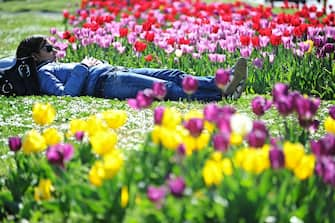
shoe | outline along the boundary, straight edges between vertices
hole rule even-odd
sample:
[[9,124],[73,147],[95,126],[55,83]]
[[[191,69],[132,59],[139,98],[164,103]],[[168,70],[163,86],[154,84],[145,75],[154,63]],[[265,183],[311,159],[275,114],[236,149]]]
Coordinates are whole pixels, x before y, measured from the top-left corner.
[[233,75],[232,79],[226,86],[223,91],[223,94],[228,98],[237,99],[240,97],[244,90],[246,86],[247,72],[247,60],[244,58],[239,58],[239,59],[233,68]]

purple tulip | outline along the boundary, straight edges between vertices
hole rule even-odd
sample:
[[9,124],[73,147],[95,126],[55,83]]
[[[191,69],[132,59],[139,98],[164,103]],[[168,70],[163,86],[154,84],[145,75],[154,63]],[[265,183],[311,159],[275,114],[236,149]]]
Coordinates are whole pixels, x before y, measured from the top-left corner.
[[155,82],[153,85],[152,89],[153,91],[154,97],[160,100],[163,100],[167,93],[167,90],[165,84],[162,82]]
[[185,93],[189,95],[193,94],[198,88],[198,80],[196,79],[192,76],[188,75],[189,76],[184,77],[182,81],[182,87]]
[[264,145],[267,138],[267,136],[266,132],[259,130],[252,130],[247,136],[247,141],[249,145],[250,146],[256,148],[260,148]]
[[320,125],[320,121],[318,120],[313,120],[310,124],[308,129],[311,133],[315,133],[318,129]]
[[263,97],[259,96],[257,96],[252,100],[251,104],[252,110],[257,116],[261,116],[265,114],[265,110],[266,111],[271,108],[272,103],[271,100],[268,100]]
[[276,103],[278,98],[280,98],[282,95],[287,96],[289,92],[289,86],[285,84],[281,83],[277,83],[272,90],[272,94],[274,103]]
[[321,138],[317,141],[316,140],[312,140],[310,143],[311,149],[314,154],[319,157],[322,156],[334,156],[335,154],[335,136],[332,134],[327,134]]
[[259,69],[262,69],[263,67],[264,62],[262,58],[255,58],[252,62],[255,67]]
[[71,144],[67,144],[61,143],[53,146],[50,146],[46,152],[46,154],[47,158],[50,163],[63,168],[66,161],[67,163],[73,156],[74,150],[72,145]]
[[329,110],[329,115],[333,118],[331,119],[335,119],[335,105],[334,105],[330,107]]
[[166,189],[163,187],[159,187],[149,186],[147,190],[147,195],[149,200],[155,203],[161,202],[165,197],[166,193]]
[[169,179],[168,184],[170,191],[175,197],[182,197],[186,186],[185,181],[182,177],[177,177]]
[[334,44],[330,43],[327,43],[322,47],[322,51],[327,54],[333,53],[335,49]]
[[160,125],[162,122],[165,109],[163,106],[159,106],[155,108],[154,111],[154,124],[156,125]]
[[317,47],[318,48],[323,46],[325,41],[324,42],[324,37],[320,36],[315,36],[314,35],[313,40],[315,47]]
[[83,131],[77,131],[74,136],[76,137],[74,138],[78,141],[82,141],[85,134],[85,132]]
[[137,94],[135,99],[128,99],[128,105],[132,108],[138,110],[150,107],[153,102],[153,91],[150,89],[146,89],[143,91],[139,91]]
[[10,150],[16,152],[20,150],[22,145],[22,141],[20,137],[16,136],[12,137],[9,137],[8,139],[8,143]]
[[335,186],[335,164],[334,160],[330,157],[327,157],[326,156],[319,158],[317,161],[315,169],[317,174],[318,175],[322,178],[325,183],[330,184],[333,186]]
[[292,96],[290,95],[284,96],[286,95],[280,95],[279,97],[278,95],[274,104],[278,111],[281,115],[286,116],[290,114],[294,111],[294,101]]
[[230,141],[230,134],[226,132],[227,133],[218,133],[213,136],[213,145],[215,149],[215,150],[224,152],[228,150]]
[[294,98],[295,109],[297,112],[299,121],[302,127],[309,128],[313,121],[313,119],[320,105],[320,99],[310,99],[299,95],[295,97]]
[[180,155],[184,156],[186,153],[186,148],[184,144],[180,144],[177,149],[177,153]]
[[211,103],[206,105],[203,111],[205,120],[212,122],[215,122],[217,120],[219,112],[219,108],[217,104]]
[[201,133],[204,127],[204,120],[199,118],[192,118],[187,121],[185,121],[183,125],[184,127],[184,128],[188,129],[188,130],[193,137],[198,137]]
[[220,118],[217,122],[217,126],[221,133],[228,133],[230,134],[231,132],[230,117],[229,118],[227,117],[224,117]]
[[285,162],[285,158],[284,154],[282,150],[277,148],[277,146],[272,146],[272,147],[269,152],[269,157],[272,169],[276,169],[284,167]]
[[223,89],[229,81],[231,73],[230,74],[230,70],[222,69],[221,68],[217,70],[215,76],[215,82],[218,88]]
[[253,126],[252,130],[254,131],[256,130],[263,131],[266,135],[267,137],[269,134],[267,128],[264,122],[259,120],[257,120],[253,122]]

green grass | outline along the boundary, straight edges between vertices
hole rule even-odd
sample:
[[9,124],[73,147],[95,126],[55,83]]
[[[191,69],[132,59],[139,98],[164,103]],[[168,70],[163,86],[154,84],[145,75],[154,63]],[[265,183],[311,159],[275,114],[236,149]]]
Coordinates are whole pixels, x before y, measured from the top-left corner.
[[1,26],[0,33],[0,58],[15,55],[15,50],[20,40],[21,40],[30,35],[37,34],[48,35],[51,27],[56,27],[61,30],[65,27],[62,23],[62,9],[77,9],[79,0],[64,0],[50,1],[40,0],[20,1],[16,1],[0,2],[0,22]]

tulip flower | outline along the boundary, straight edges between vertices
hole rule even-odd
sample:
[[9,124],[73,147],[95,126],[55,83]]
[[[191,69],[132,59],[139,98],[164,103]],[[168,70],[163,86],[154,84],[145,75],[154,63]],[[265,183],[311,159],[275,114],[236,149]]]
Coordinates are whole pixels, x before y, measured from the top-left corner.
[[198,88],[198,83],[197,78],[196,80],[193,76],[187,75],[189,76],[184,77],[182,81],[182,86],[185,93],[189,95],[193,94]]
[[334,105],[330,107],[329,110],[329,115],[333,118],[331,119],[335,119],[335,105]]
[[205,105],[205,107],[203,111],[205,120],[212,122],[215,122],[216,121],[218,117],[217,117],[219,113],[219,109],[218,105],[213,103],[208,103],[210,104]]
[[260,148],[264,145],[267,138],[267,133],[260,130],[252,130],[247,136],[247,141],[249,145],[250,146],[256,148]]
[[53,146],[50,146],[46,152],[46,156],[48,161],[52,164],[53,164],[62,168],[64,168],[65,163],[69,161],[73,156],[74,150],[72,145],[70,144],[57,144]]
[[201,133],[204,127],[204,120],[202,119],[196,118],[192,118],[184,122],[183,126],[186,128],[193,137],[198,137]]
[[219,68],[216,72],[215,77],[215,82],[218,88],[223,89],[229,81],[230,79],[230,70],[220,69]]
[[186,186],[185,181],[182,177],[175,177],[168,180],[168,184],[171,194],[175,196],[176,197],[182,197]]
[[23,138],[22,144],[22,148],[23,152],[29,154],[29,153],[40,152],[47,148],[47,146],[46,142],[44,138],[40,133],[35,130],[30,130],[30,131],[26,133],[26,134]]
[[213,136],[213,145],[215,149],[215,150],[224,152],[228,150],[230,142],[230,137],[229,133],[219,133]]
[[154,83],[152,88],[154,97],[160,100],[163,100],[167,93],[167,89],[166,88],[165,83],[161,82],[156,82]]
[[285,163],[285,159],[284,152],[280,149],[276,147],[278,146],[274,146],[270,149],[269,153],[269,157],[272,169],[276,169],[284,167]]
[[138,110],[150,107],[153,102],[153,91],[150,89],[146,89],[143,91],[139,91],[137,94],[135,99],[128,99],[128,105],[132,108]]
[[330,157],[325,156],[318,159],[315,169],[317,174],[318,175],[322,178],[325,183],[330,184],[333,186],[335,186],[335,164],[334,160]]
[[85,134],[85,132],[81,131],[79,131],[74,134],[76,135],[74,135],[76,140],[78,141],[82,141]]
[[55,118],[56,114],[56,112],[54,108],[51,104],[47,103],[48,104],[35,103],[32,110],[32,115],[35,122],[40,125],[47,125],[53,122]]
[[35,201],[46,201],[51,199],[51,193],[53,190],[54,189],[50,180],[48,179],[41,179],[39,182],[38,186],[34,188],[34,197]]
[[22,145],[22,141],[20,137],[16,136],[12,137],[9,137],[8,140],[8,144],[11,151],[16,152],[20,150]]
[[147,196],[149,200],[157,204],[160,204],[163,200],[165,198],[166,192],[166,188],[164,187],[159,187],[149,186],[147,190]]
[[156,125],[160,125],[162,122],[163,117],[165,109],[163,106],[159,106],[155,108],[154,111],[154,124]]
[[124,208],[128,205],[129,199],[129,191],[127,186],[123,186],[121,189],[121,207]]
[[49,146],[54,145],[60,143],[63,139],[63,134],[56,129],[54,128],[48,128],[43,131],[43,136],[47,145]]
[[262,58],[255,58],[252,62],[253,64],[256,68],[261,69],[263,68],[263,64],[264,62]]
[[318,140],[312,140],[310,143],[311,149],[314,154],[319,157],[322,156],[334,156],[335,154],[335,135],[331,134],[327,134]]
[[268,100],[263,97],[259,96],[257,96],[252,100],[251,104],[252,110],[257,116],[261,116],[265,114],[265,110],[266,111],[270,108],[272,104],[271,100]]

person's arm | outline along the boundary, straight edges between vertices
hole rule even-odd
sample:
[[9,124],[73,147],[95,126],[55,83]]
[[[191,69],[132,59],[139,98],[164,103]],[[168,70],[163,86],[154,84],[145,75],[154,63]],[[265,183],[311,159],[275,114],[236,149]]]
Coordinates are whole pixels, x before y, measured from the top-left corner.
[[80,96],[82,91],[82,89],[87,78],[88,74],[88,66],[85,64],[79,64],[74,67],[74,68],[71,73],[70,76],[66,82],[66,83],[61,82],[52,72],[48,71],[41,71],[39,72],[40,84],[40,89],[42,93],[50,95],[62,96],[66,95],[73,96]]

